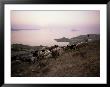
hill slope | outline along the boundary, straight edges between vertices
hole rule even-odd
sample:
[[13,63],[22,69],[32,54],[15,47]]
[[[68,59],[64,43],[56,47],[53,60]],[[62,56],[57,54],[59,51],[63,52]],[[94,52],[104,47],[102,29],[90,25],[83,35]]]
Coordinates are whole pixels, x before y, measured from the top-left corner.
[[86,39],[90,39],[94,41],[95,40],[100,40],[100,35],[98,34],[89,34],[85,35],[82,35],[75,37],[69,39],[65,37],[57,39],[54,39],[58,42],[69,42],[69,44],[74,44],[80,42],[85,42]]
[[26,63],[18,64],[12,64],[11,73],[11,75],[15,77],[15,76],[28,77],[76,77],[74,76],[81,77],[95,77],[100,76],[100,41],[96,41],[92,42],[89,42],[87,46],[85,47],[83,47],[78,50],[69,50],[65,52],[55,60],[54,58],[47,59],[40,61],[41,66],[40,67],[36,64],[30,64]]

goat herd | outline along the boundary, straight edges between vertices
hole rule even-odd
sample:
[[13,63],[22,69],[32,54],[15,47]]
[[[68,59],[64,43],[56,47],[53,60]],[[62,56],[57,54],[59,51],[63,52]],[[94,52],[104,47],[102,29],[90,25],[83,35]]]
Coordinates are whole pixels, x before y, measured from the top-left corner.
[[17,56],[11,59],[15,59],[13,60],[18,61],[28,62],[33,64],[40,61],[44,59],[53,58],[56,60],[57,57],[58,59],[58,56],[62,56],[61,55],[69,50],[75,51],[76,50],[80,51],[78,50],[82,47],[83,47],[87,46],[87,41],[86,43],[82,42],[81,43],[75,44],[64,46],[60,46],[56,45],[49,47],[41,47],[43,48],[38,50],[32,51],[31,50],[30,55],[26,54],[21,56]]

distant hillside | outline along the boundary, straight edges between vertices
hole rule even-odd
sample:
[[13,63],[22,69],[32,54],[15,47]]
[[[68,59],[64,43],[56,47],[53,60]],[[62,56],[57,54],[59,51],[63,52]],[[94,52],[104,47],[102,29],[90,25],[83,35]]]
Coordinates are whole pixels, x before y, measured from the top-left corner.
[[100,39],[100,35],[98,34],[88,34],[86,35],[79,35],[81,36],[71,38],[71,40],[79,40],[88,39],[99,40]]
[[77,37],[74,37],[70,39],[70,44],[72,44],[80,42],[85,42],[87,40],[91,40],[92,41],[96,40],[100,40],[100,35],[98,34],[89,34],[85,35],[81,35]]
[[56,40],[58,42],[70,42],[70,39],[64,37],[59,39],[53,39]]
[[69,44],[72,44],[80,42],[86,42],[84,41],[88,39],[93,41],[96,40],[100,40],[100,35],[98,34],[88,34],[86,35],[82,35],[75,37],[74,37],[70,39],[69,39],[65,37],[58,39],[54,39],[58,42],[69,42]]

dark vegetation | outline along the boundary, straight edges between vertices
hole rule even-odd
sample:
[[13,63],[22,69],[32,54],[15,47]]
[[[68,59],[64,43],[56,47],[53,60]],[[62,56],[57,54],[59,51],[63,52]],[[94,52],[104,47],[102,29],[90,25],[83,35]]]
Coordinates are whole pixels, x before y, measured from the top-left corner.
[[[34,63],[29,60],[31,58],[33,58],[33,52],[35,52],[35,50],[38,50],[42,48],[44,46],[33,46],[35,47],[19,44],[13,44],[11,50],[11,76],[14,77],[99,77],[100,75],[100,41],[98,40],[94,40],[94,41],[82,44],[71,49],[71,48],[66,47],[63,51],[61,55],[59,55],[53,54],[56,55],[49,58],[45,58],[38,60],[37,58],[34,62]],[[24,59],[26,60],[23,60]]]

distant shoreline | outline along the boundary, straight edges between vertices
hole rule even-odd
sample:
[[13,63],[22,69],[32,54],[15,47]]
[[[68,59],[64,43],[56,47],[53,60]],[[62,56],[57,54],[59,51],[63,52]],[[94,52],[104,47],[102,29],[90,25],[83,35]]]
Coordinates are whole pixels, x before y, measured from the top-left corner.
[[54,45],[65,46],[69,44],[75,44],[73,43],[83,42],[85,38],[88,38],[87,35],[89,35],[89,38],[89,39],[100,40],[100,34],[87,34],[83,35],[78,35],[77,37],[69,38],[71,39],[64,37],[58,39],[54,39],[55,42],[56,40],[56,43],[52,45],[42,45],[44,44],[36,45],[32,45],[20,43],[11,43],[11,45],[16,44],[20,45],[24,45],[25,47],[25,45],[28,46],[34,47],[39,46],[39,47],[42,46],[49,47]]

